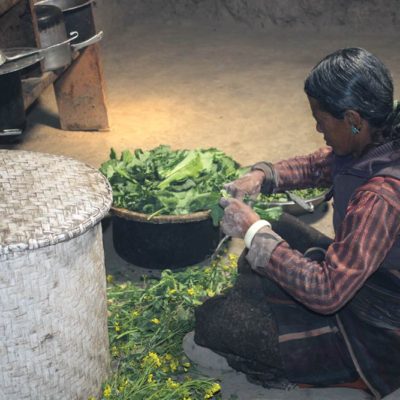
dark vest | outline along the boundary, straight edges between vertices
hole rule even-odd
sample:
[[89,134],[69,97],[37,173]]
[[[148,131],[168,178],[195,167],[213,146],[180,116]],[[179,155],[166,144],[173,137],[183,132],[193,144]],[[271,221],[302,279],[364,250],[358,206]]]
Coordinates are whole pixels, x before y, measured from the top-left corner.
[[[386,176],[400,179],[400,143],[391,142],[382,145],[371,150],[363,157],[359,159],[355,159],[347,156],[343,157],[335,156],[335,161],[333,183],[334,214],[333,219],[335,233],[343,221],[349,201],[356,190],[370,179],[377,176]],[[383,268],[396,269],[400,269],[400,238],[397,238],[396,242],[386,257],[382,265]]]
[[[400,387],[400,280],[389,271],[394,270],[400,275],[400,238],[397,238],[378,270],[370,277],[352,299],[338,314],[343,326],[341,330],[347,339],[363,377],[366,381],[377,398],[386,395]],[[372,149],[364,156],[359,159],[355,159],[351,157],[335,157],[333,182],[334,214],[334,227],[336,231],[344,219],[349,201],[356,190],[373,177],[384,176],[400,179],[400,143],[391,142]]]

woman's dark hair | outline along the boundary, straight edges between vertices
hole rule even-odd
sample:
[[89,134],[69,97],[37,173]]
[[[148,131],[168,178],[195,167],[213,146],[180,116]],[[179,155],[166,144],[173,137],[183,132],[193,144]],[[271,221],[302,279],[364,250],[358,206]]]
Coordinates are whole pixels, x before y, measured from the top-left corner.
[[379,59],[364,49],[360,48],[345,48],[332,53],[319,62],[311,71],[305,82],[304,89],[307,95],[317,100],[322,109],[338,119],[343,119],[346,111],[351,110],[357,111],[363,119],[367,120],[371,126],[377,128],[377,136],[374,140],[386,142],[400,137],[400,106],[394,105],[393,92],[393,82],[389,71]]

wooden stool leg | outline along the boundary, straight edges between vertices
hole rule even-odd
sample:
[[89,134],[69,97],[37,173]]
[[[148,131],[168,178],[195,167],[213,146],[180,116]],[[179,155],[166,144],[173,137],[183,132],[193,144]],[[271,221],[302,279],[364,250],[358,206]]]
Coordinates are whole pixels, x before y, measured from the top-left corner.
[[80,55],[73,63],[60,77],[54,84],[55,93],[59,112],[61,127],[64,130],[81,131],[98,130],[103,131],[109,129],[108,119],[103,84],[103,75],[100,61],[98,44],[94,44],[81,51]]

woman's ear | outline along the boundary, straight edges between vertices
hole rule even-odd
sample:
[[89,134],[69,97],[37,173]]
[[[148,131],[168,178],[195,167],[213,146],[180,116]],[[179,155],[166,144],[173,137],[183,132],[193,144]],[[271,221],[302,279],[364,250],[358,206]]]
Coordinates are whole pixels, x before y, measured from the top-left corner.
[[350,130],[352,130],[352,128],[356,128],[359,132],[361,130],[363,121],[360,115],[357,111],[351,110],[347,110],[344,114],[344,119]]

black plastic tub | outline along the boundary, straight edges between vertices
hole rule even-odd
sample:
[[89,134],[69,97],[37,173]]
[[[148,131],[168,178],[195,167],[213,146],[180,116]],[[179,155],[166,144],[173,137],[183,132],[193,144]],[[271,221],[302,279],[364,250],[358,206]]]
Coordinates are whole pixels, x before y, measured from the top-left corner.
[[156,216],[149,220],[148,215],[112,207],[113,243],[118,255],[126,261],[140,267],[152,269],[176,269],[200,263],[212,255],[220,240],[220,231],[218,227],[213,226],[209,212],[201,212],[179,216]]

